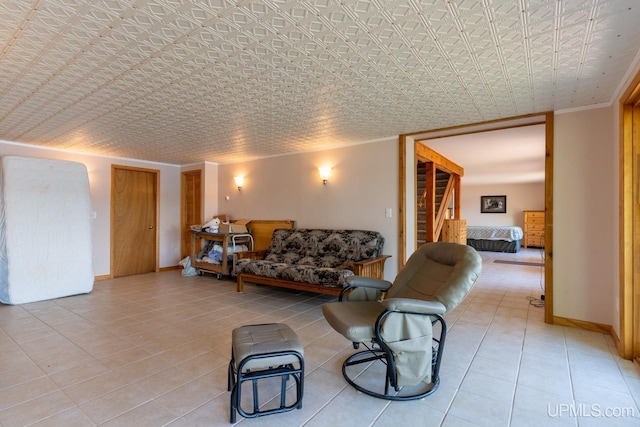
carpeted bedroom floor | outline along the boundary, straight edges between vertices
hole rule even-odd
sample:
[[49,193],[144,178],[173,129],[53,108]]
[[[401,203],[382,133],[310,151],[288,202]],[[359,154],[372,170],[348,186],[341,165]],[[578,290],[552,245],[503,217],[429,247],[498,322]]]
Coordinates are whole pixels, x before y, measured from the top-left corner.
[[[619,358],[609,335],[545,324],[539,299],[544,285],[541,251],[530,248],[514,255],[483,252],[483,274],[469,297],[448,317],[449,333],[443,360],[441,388],[432,396],[415,402],[389,402],[362,395],[346,384],[341,375],[341,363],[352,350],[350,343],[333,331],[323,319],[320,307],[329,297],[248,285],[244,293],[235,293],[235,282],[211,277],[182,277],[179,271],[140,275],[98,282],[91,294],[17,306],[0,305],[0,426],[229,426],[229,396],[226,379],[232,329],[246,323],[286,322],[297,332],[305,347],[305,393],[301,410],[251,420],[237,419],[244,426],[377,426],[417,425],[424,426],[635,426],[640,425],[640,373],[632,363]],[[519,262],[523,265],[495,261]]]

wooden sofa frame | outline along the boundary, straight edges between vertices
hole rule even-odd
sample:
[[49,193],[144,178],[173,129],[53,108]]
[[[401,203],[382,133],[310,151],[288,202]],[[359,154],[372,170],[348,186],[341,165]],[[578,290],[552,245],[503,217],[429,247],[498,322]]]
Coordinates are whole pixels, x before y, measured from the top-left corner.
[[[243,292],[244,288],[244,282],[273,286],[291,289],[330,295],[339,296],[343,288],[337,287],[331,287],[288,280],[274,278],[245,273],[241,273],[237,275],[237,292]],[[381,279],[384,279],[384,265],[386,260],[391,255],[384,255],[379,257],[362,260],[354,263],[352,269],[355,275]],[[266,254],[266,250],[255,251],[237,252],[238,259],[243,259],[247,258],[256,259],[263,259]]]

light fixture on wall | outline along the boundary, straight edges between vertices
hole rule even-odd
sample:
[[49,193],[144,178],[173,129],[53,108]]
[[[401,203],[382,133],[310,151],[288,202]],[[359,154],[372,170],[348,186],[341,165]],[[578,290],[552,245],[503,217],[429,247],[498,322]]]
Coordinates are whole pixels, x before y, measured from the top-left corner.
[[236,176],[235,175],[234,180],[236,187],[237,185],[238,191],[240,191],[243,185],[244,181],[244,177],[242,176]]
[[319,169],[318,167],[319,174],[322,180],[324,185],[326,185],[329,178],[331,174],[331,167],[320,167]]

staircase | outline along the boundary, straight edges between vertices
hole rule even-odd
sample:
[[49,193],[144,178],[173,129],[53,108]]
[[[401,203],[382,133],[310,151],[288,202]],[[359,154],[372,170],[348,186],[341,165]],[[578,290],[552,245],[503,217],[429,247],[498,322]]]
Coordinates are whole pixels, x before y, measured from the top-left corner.
[[426,194],[425,190],[426,186],[426,163],[424,162],[418,161],[416,172],[417,178],[417,188],[416,193],[417,197],[416,204],[417,208],[416,219],[416,230],[417,234],[416,238],[418,247],[426,242],[426,211],[425,206],[426,198]]
[[[417,244],[419,246],[428,241],[435,241],[439,240],[443,222],[446,216],[445,213],[453,196],[452,185],[453,176],[445,171],[440,170],[436,167],[435,171],[434,190],[433,198],[430,191],[426,191],[430,179],[428,179],[427,172],[430,168],[430,162],[426,162],[418,161],[416,173],[417,173],[417,214],[416,218]],[[426,220],[429,216],[430,222]],[[433,205],[429,202],[433,200]]]
[[436,177],[435,200],[435,212],[440,214],[442,205],[443,216],[442,214],[444,220],[444,212],[448,207],[451,200],[451,195],[444,201],[447,187],[451,176],[449,173],[436,169]]

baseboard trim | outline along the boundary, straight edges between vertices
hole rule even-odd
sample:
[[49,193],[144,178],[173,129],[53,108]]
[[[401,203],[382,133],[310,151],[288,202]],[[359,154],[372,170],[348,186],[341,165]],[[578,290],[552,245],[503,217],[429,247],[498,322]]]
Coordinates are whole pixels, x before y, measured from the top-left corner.
[[611,325],[603,324],[592,322],[573,319],[566,318],[557,316],[553,316],[553,324],[587,330],[597,332],[608,334],[611,336],[614,341],[619,353],[620,345],[619,347],[620,341],[614,329]]
[[[174,265],[176,266],[171,266],[159,268],[158,272],[164,272],[173,270],[177,270],[183,268],[179,265]],[[94,279],[96,282],[101,281],[112,279],[113,278],[109,275],[102,275],[98,276],[95,276]]]
[[612,337],[619,356],[625,359],[622,349],[621,342],[614,328],[610,325],[567,318],[555,316],[553,318],[553,324],[587,330],[597,332],[608,334]]

